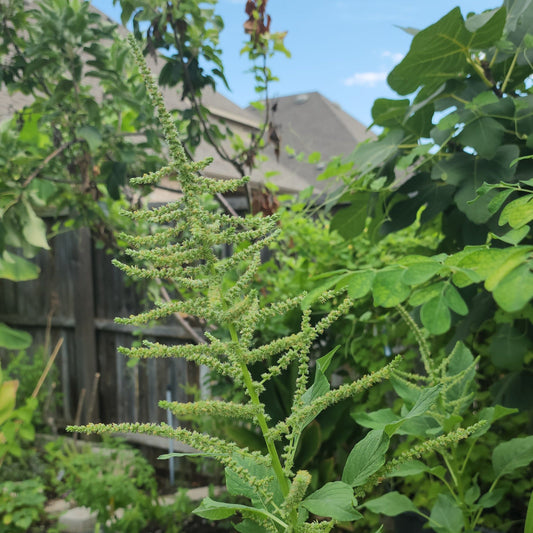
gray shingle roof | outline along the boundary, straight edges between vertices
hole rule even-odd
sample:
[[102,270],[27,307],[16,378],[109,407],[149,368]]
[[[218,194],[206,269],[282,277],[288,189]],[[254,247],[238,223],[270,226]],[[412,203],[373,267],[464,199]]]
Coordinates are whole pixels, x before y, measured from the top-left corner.
[[[315,181],[317,176],[321,173],[325,164],[334,156],[347,155],[352,152],[357,144],[367,139],[372,139],[376,138],[373,132],[369,131],[358,121],[347,113],[338,105],[317,92],[309,92],[271,99],[270,106],[275,105],[276,109],[271,119],[281,140],[281,147],[279,164],[300,176],[309,184],[315,185],[320,189],[323,184]],[[317,164],[307,164],[307,156],[314,152],[321,152],[321,161]],[[303,153],[306,157],[301,161],[287,152],[285,147],[290,147],[297,154]],[[269,157],[274,157],[274,147],[270,144],[265,151]]]
[[[268,180],[279,186],[281,192],[298,192],[312,185],[321,190],[322,183],[316,181],[316,177],[321,171],[321,166],[298,161],[284,150],[284,146],[290,146],[298,153],[302,152],[306,155],[316,151],[322,153],[322,162],[327,163],[332,156],[351,153],[357,143],[375,135],[366,131],[364,126],[345,112],[340,107],[317,92],[313,92],[273,99],[272,103],[277,103],[277,109],[272,119],[281,138],[281,151],[279,162],[275,157],[273,145],[268,144],[265,150],[268,160],[261,163],[259,167],[251,171],[252,183],[259,185],[265,182],[265,175],[274,174]],[[225,121],[231,129],[243,137],[258,129],[262,118],[254,108],[243,109],[227,98],[208,87],[203,93],[203,104],[207,107],[215,119]],[[218,157],[213,147],[203,141],[196,151],[195,158],[200,159],[209,156],[214,157],[214,163],[205,171],[209,176],[220,178],[240,177],[232,165]],[[33,97],[19,93],[9,95],[4,87],[0,91],[0,121],[7,119],[17,110],[31,103]],[[189,103],[181,99],[178,87],[165,87],[161,90],[168,109],[184,109]],[[164,58],[154,59],[148,55],[146,62],[156,77],[165,63]],[[128,30],[119,24],[118,32],[123,38],[128,34]],[[93,85],[97,82],[95,78],[87,78],[87,83]],[[91,11],[97,12],[108,20],[107,16],[92,6]],[[94,92],[97,96],[100,92],[100,88],[95,86]],[[231,154],[231,148],[227,142],[226,150]],[[31,0],[28,4],[37,4]]]

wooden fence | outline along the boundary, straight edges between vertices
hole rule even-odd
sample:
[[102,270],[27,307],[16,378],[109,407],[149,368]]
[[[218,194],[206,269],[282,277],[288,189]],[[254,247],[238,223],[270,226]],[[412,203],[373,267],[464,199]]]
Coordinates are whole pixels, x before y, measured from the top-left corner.
[[[115,324],[113,320],[115,316],[128,316],[139,311],[142,297],[134,285],[126,280],[121,272],[111,264],[112,257],[102,250],[96,248],[87,229],[81,229],[56,236],[51,243],[52,251],[40,253],[36,260],[41,269],[40,279],[15,283],[0,279],[0,321],[29,332],[34,340],[29,354],[44,344],[47,328],[50,333],[51,347],[62,337],[64,341],[55,363],[60,376],[57,387],[62,399],[57,416],[57,426],[73,423],[80,405],[79,422],[153,422],[166,421],[166,412],[157,406],[157,401],[164,398],[169,387],[174,400],[183,401],[190,399],[184,389],[186,385],[200,385],[198,368],[182,359],[148,360],[129,366],[127,358],[117,352],[117,346],[129,346],[138,338],[134,334],[139,328]],[[177,323],[143,329],[143,337],[169,344],[177,344],[191,341],[190,334]]]

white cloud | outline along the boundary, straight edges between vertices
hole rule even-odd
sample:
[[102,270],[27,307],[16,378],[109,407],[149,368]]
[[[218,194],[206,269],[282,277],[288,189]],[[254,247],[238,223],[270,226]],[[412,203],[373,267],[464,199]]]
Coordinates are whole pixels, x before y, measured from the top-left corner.
[[381,72],[368,72],[356,73],[344,80],[344,85],[348,86],[352,86],[356,85],[361,86],[373,87],[378,84],[385,81],[387,77],[387,71],[383,71]]
[[390,57],[394,63],[399,63],[405,56],[401,53],[388,51],[384,51],[382,54],[383,57]]

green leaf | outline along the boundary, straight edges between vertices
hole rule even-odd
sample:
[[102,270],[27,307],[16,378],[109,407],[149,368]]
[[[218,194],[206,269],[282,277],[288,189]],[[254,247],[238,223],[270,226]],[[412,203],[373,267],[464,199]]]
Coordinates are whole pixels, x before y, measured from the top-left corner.
[[385,408],[371,412],[364,412],[366,411],[351,414],[352,418],[361,426],[372,429],[384,429],[389,424],[397,422],[399,418],[392,410],[391,408]]
[[453,285],[447,284],[444,289],[443,294],[445,302],[449,308],[460,315],[465,316],[468,312],[468,307],[461,295]]
[[385,455],[388,449],[389,443],[389,438],[383,430],[371,430],[365,437],[354,446],[347,459],[342,476],[342,481],[353,487],[362,485],[375,472],[385,463]]
[[533,436],[516,438],[500,444],[494,450],[492,456],[492,463],[496,477],[500,477],[510,473],[519,468],[527,466],[533,459]]
[[533,218],[533,195],[527,195],[513,201],[506,205],[501,214],[499,220],[499,225],[503,225],[507,223],[513,228],[518,228],[530,222]]
[[11,328],[5,324],[0,322],[0,347],[10,350],[23,350],[27,348],[32,344],[32,336],[26,332]]
[[444,282],[437,282],[425,287],[415,290],[409,299],[409,304],[415,307],[421,305],[430,300],[440,295],[444,289]]
[[408,265],[407,269],[403,274],[403,282],[410,286],[419,285],[429,280],[438,272],[442,269],[442,264],[431,260],[421,262]]
[[431,334],[438,335],[442,334],[448,331],[451,325],[451,314],[442,292],[422,305],[420,313],[420,317],[423,325]]
[[416,34],[413,38],[409,52],[399,64],[392,70],[387,79],[388,83],[392,89],[401,95],[407,95],[414,92],[421,84],[436,88],[449,78],[464,70],[467,65],[467,45],[471,36],[465,26],[458,6],[434,24]]
[[393,307],[401,303],[406,300],[410,293],[410,288],[403,280],[404,269],[398,268],[388,268],[377,272],[374,279],[372,291],[375,305],[385,307]]
[[195,514],[209,520],[221,520],[229,517],[240,511],[246,511],[247,513],[256,514],[268,518],[272,516],[268,511],[244,505],[213,501],[210,497],[206,497],[197,508],[192,511]]
[[24,281],[37,279],[39,275],[40,269],[38,266],[25,259],[6,250],[5,249],[0,260],[0,278],[7,279],[13,281]]
[[369,203],[372,192],[359,192],[351,198],[351,205],[338,211],[332,218],[330,226],[330,231],[337,231],[344,239],[350,239],[357,236],[365,229],[366,221],[368,215]]
[[492,407],[488,407],[481,410],[478,417],[479,421],[485,420],[487,423],[474,432],[469,438],[478,438],[486,433],[490,428],[492,424],[499,419],[508,415],[518,412],[518,409],[504,407],[500,405],[496,405]]
[[501,308],[508,312],[516,312],[521,310],[533,297],[533,277],[528,264],[523,264],[516,268],[501,281],[493,291],[493,297]]
[[474,148],[481,158],[492,159],[502,142],[505,128],[501,123],[494,119],[489,117],[481,117],[466,125],[465,126],[457,139],[462,145]]
[[366,295],[370,291],[375,276],[375,272],[370,270],[360,271],[352,273],[342,280],[338,285],[339,288],[346,285],[348,297],[352,299],[357,299]]
[[316,164],[320,162],[321,158],[321,153],[317,151],[313,152],[308,156],[308,163],[312,164]]
[[28,243],[34,246],[45,249],[50,249],[46,235],[46,226],[43,220],[37,216],[32,206],[28,202],[24,202],[26,213],[26,218],[21,221],[23,227],[22,232],[24,237]]
[[439,494],[431,512],[430,519],[431,526],[435,531],[437,533],[456,533],[464,530],[464,519],[462,511],[454,501],[450,495]]
[[394,100],[383,98],[379,98],[374,101],[371,112],[374,123],[383,127],[398,128],[402,126],[409,109],[409,99]]
[[340,271],[344,273],[340,275],[335,276],[335,275],[329,277],[325,282],[311,290],[303,299],[301,305],[302,309],[306,309],[310,307],[323,293],[329,290],[333,287],[338,285],[341,286],[343,285],[343,280],[352,275],[349,273],[344,272],[346,271]]
[[395,129],[390,131],[382,138],[378,140],[359,143],[356,147],[350,158],[354,165],[360,175],[364,175],[374,169],[382,166],[397,150],[403,139],[404,135],[403,130]]
[[493,507],[499,503],[502,499],[506,492],[503,488],[499,488],[489,492],[485,493],[479,500],[476,507],[483,508],[489,508]]
[[502,241],[512,245],[516,245],[520,243],[530,232],[531,228],[527,225],[526,225],[519,228],[511,230],[505,234],[497,236],[493,235],[496,238]]
[[87,125],[79,127],[76,131],[77,136],[85,140],[89,146],[91,152],[94,153],[99,147],[102,143],[102,138],[99,131],[95,127]]
[[429,470],[425,464],[420,461],[416,460],[411,460],[396,467],[388,473],[387,473],[386,477],[406,477],[426,472]]
[[397,492],[394,491],[377,498],[361,504],[372,512],[378,513],[393,517],[406,512],[420,513],[416,507],[408,497]]
[[362,516],[354,507],[355,500],[352,487],[341,481],[336,481],[327,483],[318,490],[310,495],[302,501],[302,506],[312,513],[319,516],[328,517],[341,521],[351,521],[360,519]]
[[322,435],[321,428],[317,421],[313,419],[303,430],[301,435],[299,438],[299,444],[296,457],[297,464],[299,464],[301,468],[305,468],[314,457],[316,456],[320,449],[322,442]]

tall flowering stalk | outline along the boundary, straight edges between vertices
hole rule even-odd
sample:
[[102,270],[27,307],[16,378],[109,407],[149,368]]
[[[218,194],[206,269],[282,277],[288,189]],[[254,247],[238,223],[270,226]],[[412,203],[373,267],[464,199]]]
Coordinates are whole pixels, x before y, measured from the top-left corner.
[[[264,440],[266,453],[249,450],[229,441],[181,427],[175,428],[165,424],[92,424],[68,429],[84,433],[135,432],[177,439],[214,458],[225,466],[228,492],[249,498],[250,505],[222,503],[206,498],[194,512],[206,518],[219,519],[238,513],[244,518],[234,526],[240,532],[303,532],[330,531],[336,522],[357,520],[362,516],[355,508],[354,488],[365,484],[383,468],[390,437],[383,431],[372,431],[354,447],[347,461],[342,480],[327,484],[309,495],[310,473],[294,470],[294,460],[302,430],[321,412],[337,402],[353,396],[390,377],[399,360],[395,359],[384,368],[333,390],[324,374],[333,354],[328,354],[317,361],[314,379],[309,380],[310,350],[317,337],[350,308],[350,299],[345,299],[329,314],[313,324],[308,306],[302,304],[305,295],[261,307],[257,292],[250,287],[260,263],[260,253],[279,233],[276,216],[238,218],[209,211],[204,206],[203,196],[233,191],[244,185],[248,179],[214,180],[200,174],[211,161],[189,162],[179,140],[177,131],[134,39],[130,37],[130,42],[153,104],[157,111],[169,149],[170,163],[159,171],[133,179],[132,184],[156,184],[162,177],[176,176],[184,195],[178,201],[159,207],[126,213],[131,219],[155,224],[163,229],[151,235],[125,235],[133,265],[115,261],[115,265],[134,278],[168,280],[175,284],[188,298],[158,304],[154,309],[128,318],[116,319],[119,323],[139,326],[180,313],[196,316],[227,331],[229,339],[222,340],[206,332],[207,344],[169,346],[144,340],[142,347],[120,348],[121,352],[134,359],[180,357],[208,367],[231,380],[246,393],[243,404],[211,400],[184,403],[161,401],[159,405],[178,416],[209,415],[243,420],[255,425]],[[298,367],[291,413],[285,420],[273,425],[260,398],[266,383],[283,372],[294,362]],[[300,331],[259,346],[254,343],[254,335],[266,321],[296,308],[302,308]],[[249,367],[261,361],[274,361],[258,379],[253,378]],[[229,244],[235,251],[230,257],[220,259],[215,250]],[[334,291],[322,295],[323,301],[339,296]]]

